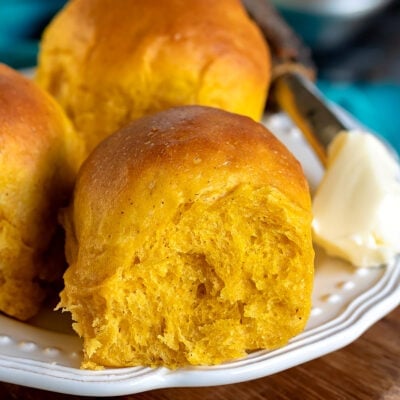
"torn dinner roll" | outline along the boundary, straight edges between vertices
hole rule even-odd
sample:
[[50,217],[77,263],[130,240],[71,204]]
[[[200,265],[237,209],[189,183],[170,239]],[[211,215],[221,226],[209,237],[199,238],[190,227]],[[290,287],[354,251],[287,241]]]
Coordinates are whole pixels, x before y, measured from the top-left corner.
[[310,311],[313,280],[313,252],[311,236],[311,202],[307,183],[298,161],[264,126],[246,117],[209,107],[188,106],[175,108],[137,120],[102,142],[85,162],[79,174],[72,203],[62,217],[67,234],[67,256],[69,267],[64,277],[65,285],[59,306],[73,314],[74,328],[84,341],[83,368],[120,367],[140,365],[176,367],[191,365],[211,365],[241,357],[255,349],[271,349],[281,346],[304,329]]

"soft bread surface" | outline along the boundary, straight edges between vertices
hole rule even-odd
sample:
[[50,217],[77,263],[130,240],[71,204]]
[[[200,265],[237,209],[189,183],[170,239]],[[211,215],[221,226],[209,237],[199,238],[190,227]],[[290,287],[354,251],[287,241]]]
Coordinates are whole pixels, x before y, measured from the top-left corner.
[[72,203],[63,216],[67,237],[67,256],[69,267],[64,276],[65,288],[61,294],[60,307],[73,313],[74,328],[84,340],[84,368],[114,367],[140,365],[163,365],[173,368],[186,365],[210,365],[243,356],[248,351],[261,348],[271,349],[283,345],[293,336],[302,331],[309,315],[313,277],[313,252],[311,238],[311,203],[307,184],[300,165],[284,146],[261,125],[246,117],[207,107],[187,106],[168,110],[136,121],[102,142],[85,162],[79,174]]
[[34,315],[38,310],[46,294],[46,287],[49,283],[61,278],[63,273],[63,245],[56,240],[57,211],[60,206],[65,206],[71,192],[83,147],[62,110],[54,100],[34,84],[12,69],[0,64],[0,310],[12,316],[24,320]]
[[71,0],[48,27],[42,40],[38,66],[37,82],[56,97],[86,141],[88,150],[92,149],[98,142],[130,121],[142,116],[174,106],[193,104],[209,105],[259,119],[262,114],[270,77],[270,60],[267,46],[258,28],[248,17],[239,0],[193,0],[189,3],[181,0]]

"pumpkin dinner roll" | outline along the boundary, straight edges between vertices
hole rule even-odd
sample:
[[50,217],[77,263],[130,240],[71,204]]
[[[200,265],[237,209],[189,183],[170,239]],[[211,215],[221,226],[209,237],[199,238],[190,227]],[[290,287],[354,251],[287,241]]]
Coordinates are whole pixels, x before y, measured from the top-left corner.
[[251,21],[239,0],[192,0],[188,2],[180,0],[71,0],[47,28],[42,39],[36,81],[57,99],[84,138],[89,151],[103,139],[130,121],[142,116],[179,105],[196,104],[213,106],[259,119],[262,115],[270,78],[270,58],[267,45],[256,24]]
[[311,205],[308,187],[299,163],[279,141],[260,124],[247,117],[208,107],[188,106],[170,109],[135,121],[102,142],[84,163],[78,177],[72,203],[62,216],[67,235],[67,257],[69,266],[64,276],[65,287],[61,294],[60,307],[73,313],[74,328],[84,341],[84,368],[116,367],[142,365],[176,367],[188,365],[210,365],[237,358],[254,349],[272,349],[285,344],[289,339],[303,330],[309,315],[313,277],[313,251],[311,237]]
[[63,278],[63,243],[58,241],[57,220],[58,207],[65,206],[71,193],[75,177],[81,158],[83,146],[62,110],[52,98],[33,83],[15,71],[4,65],[0,65],[0,311],[22,320],[32,317],[38,310],[52,281]]

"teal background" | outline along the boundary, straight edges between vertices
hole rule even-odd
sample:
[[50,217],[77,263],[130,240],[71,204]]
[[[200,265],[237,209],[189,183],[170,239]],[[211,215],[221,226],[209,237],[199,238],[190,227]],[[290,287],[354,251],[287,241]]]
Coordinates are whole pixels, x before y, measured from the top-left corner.
[[15,68],[22,68],[35,65],[39,42],[42,31],[54,14],[65,4],[65,0],[0,0],[0,61]]

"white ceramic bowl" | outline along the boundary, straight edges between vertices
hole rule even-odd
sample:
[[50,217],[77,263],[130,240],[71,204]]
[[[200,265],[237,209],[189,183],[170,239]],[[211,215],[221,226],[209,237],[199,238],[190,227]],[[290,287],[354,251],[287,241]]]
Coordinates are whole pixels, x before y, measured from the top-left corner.
[[297,33],[301,35],[307,44],[315,50],[329,50],[344,45],[352,39],[366,27],[371,20],[381,12],[384,8],[390,4],[393,0],[271,0],[281,12],[285,18]]

